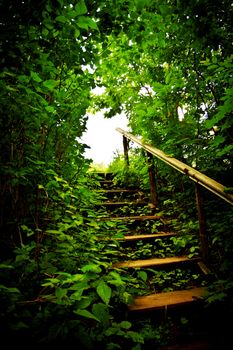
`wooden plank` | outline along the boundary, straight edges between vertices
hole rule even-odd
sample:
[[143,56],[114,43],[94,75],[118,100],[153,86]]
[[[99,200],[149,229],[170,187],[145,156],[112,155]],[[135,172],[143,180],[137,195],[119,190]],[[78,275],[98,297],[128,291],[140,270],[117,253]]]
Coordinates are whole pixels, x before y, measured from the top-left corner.
[[144,149],[158,158],[170,166],[174,168],[180,172],[186,175],[193,181],[199,184],[215,194],[232,205],[233,205],[233,194],[230,194],[225,191],[225,186],[221,184],[188,165],[166,154],[162,151],[150,145],[143,143],[141,140],[130,133],[125,131],[120,128],[115,129],[130,140],[140,145]]
[[176,256],[174,257],[158,258],[154,258],[138,260],[132,261],[133,260],[128,261],[118,262],[114,264],[113,263],[113,268],[142,268],[156,266],[160,266],[177,264],[182,263],[192,262],[200,260],[200,258],[189,258],[186,256]]
[[169,237],[177,235],[175,232],[159,232],[161,233],[151,234],[147,234],[129,235],[125,236],[121,238],[117,238],[117,240],[133,241],[140,240],[152,239],[159,238]]
[[208,241],[208,237],[207,233],[206,224],[205,214],[203,198],[202,189],[200,185],[195,183],[195,187],[196,201],[198,213],[199,227],[199,233],[200,237],[201,249],[203,259],[207,264],[208,260],[209,252]]
[[205,340],[201,334],[200,335],[200,339],[197,334],[197,339],[192,339],[185,341],[181,339],[180,340],[180,341],[175,340],[175,344],[173,345],[168,346],[160,348],[160,350],[209,350],[213,349],[212,343],[214,342],[209,339],[208,340],[208,336]]
[[129,157],[128,153],[129,147],[129,142],[127,138],[123,135],[123,142],[124,156],[126,167],[130,166],[129,165]]
[[155,178],[155,169],[154,165],[153,156],[151,153],[147,152],[148,164],[148,168],[150,187],[150,200],[152,204],[156,207],[157,207],[158,203],[157,184]]
[[113,183],[114,185],[113,180],[100,180],[100,182],[99,180],[100,184],[109,185],[113,185]]
[[211,270],[207,267],[203,261],[199,261],[197,264],[201,270],[205,275],[209,275],[211,272]]
[[149,311],[171,307],[179,306],[192,303],[198,300],[201,300],[206,293],[207,289],[203,287],[197,287],[188,290],[184,290],[169,292],[160,293],[152,294],[147,296],[143,296],[135,297],[132,304],[128,305],[128,309],[131,311]]
[[133,206],[133,205],[135,206],[148,205],[148,202],[142,201],[144,202],[140,201],[125,201],[121,202],[102,202],[97,205],[109,207],[114,206],[131,206],[129,205]]
[[115,194],[123,193],[127,194],[132,193],[140,193],[141,191],[137,189],[111,189],[107,190],[107,189],[105,190],[100,190],[104,193],[109,194],[113,194],[117,193]]
[[143,240],[159,238],[164,238],[174,236],[178,234],[174,232],[158,232],[160,233],[152,234],[146,234],[128,235],[120,237],[113,237],[115,236],[109,237],[98,237],[102,240],[114,240],[128,242],[132,241]]
[[141,216],[128,216],[124,217],[119,216],[115,217],[101,217],[96,219],[99,221],[108,221],[106,220],[113,221],[124,221],[137,220],[141,221],[148,220],[162,220],[163,218],[159,216],[151,215],[143,215]]

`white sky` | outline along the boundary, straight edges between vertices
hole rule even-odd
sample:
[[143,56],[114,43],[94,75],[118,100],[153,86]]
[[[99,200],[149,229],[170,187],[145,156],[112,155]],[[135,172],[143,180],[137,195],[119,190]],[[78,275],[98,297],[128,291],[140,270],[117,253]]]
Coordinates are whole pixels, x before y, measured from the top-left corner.
[[103,112],[99,111],[94,115],[88,113],[87,130],[81,138],[81,141],[91,147],[90,149],[86,149],[85,157],[92,159],[94,164],[105,164],[107,167],[113,159],[114,154],[118,150],[121,154],[123,151],[123,138],[121,134],[115,130],[118,127],[128,131],[127,123],[128,123],[126,116],[122,115],[118,115],[109,119],[103,117]]

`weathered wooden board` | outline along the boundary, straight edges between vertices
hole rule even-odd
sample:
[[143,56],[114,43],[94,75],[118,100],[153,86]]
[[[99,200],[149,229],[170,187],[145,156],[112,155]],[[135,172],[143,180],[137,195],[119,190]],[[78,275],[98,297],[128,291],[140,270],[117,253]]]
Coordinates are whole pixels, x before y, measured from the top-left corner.
[[117,238],[117,240],[133,241],[142,240],[153,239],[158,238],[162,238],[169,237],[177,235],[175,232],[162,232],[158,233],[152,234],[147,234],[129,235],[125,236],[122,238]]
[[128,216],[106,217],[101,217],[96,220],[103,221],[107,221],[105,220],[114,221],[132,221],[136,220],[140,221],[149,220],[162,220],[164,219],[160,216],[152,215],[146,215],[140,216],[141,215],[137,216]]
[[185,304],[189,304],[196,301],[202,299],[206,292],[206,288],[202,287],[198,287],[187,290],[184,290],[169,292],[152,294],[147,296],[143,296],[135,297],[132,304],[128,305],[128,309],[131,311],[147,311],[165,308],[170,307],[180,306]]
[[128,206],[144,206],[148,205],[148,202],[136,201],[124,201],[120,202],[106,201],[107,202],[102,202],[97,205],[108,207],[117,206],[115,207]]
[[136,189],[108,189],[104,190],[100,190],[107,194],[114,194],[125,193],[127,194],[130,193],[128,194],[133,193],[139,193],[140,191]]
[[154,258],[139,260],[131,261],[133,260],[128,261],[118,262],[114,264],[113,265],[114,268],[142,268],[155,266],[170,265],[180,263],[192,262],[200,260],[200,258],[193,258],[191,259],[186,256],[176,256],[174,257],[158,258]]

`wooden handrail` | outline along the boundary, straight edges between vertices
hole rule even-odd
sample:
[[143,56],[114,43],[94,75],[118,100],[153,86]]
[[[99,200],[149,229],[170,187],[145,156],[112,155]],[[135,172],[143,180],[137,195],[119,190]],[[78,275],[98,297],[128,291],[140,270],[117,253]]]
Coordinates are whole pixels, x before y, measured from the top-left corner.
[[162,151],[150,145],[146,144],[136,137],[130,133],[120,128],[116,128],[116,130],[128,139],[140,145],[145,150],[175,169],[182,173],[186,175],[193,181],[198,184],[202,186],[227,202],[233,205],[233,195],[225,192],[224,189],[225,187],[221,184],[200,172],[184,163],[166,154]]

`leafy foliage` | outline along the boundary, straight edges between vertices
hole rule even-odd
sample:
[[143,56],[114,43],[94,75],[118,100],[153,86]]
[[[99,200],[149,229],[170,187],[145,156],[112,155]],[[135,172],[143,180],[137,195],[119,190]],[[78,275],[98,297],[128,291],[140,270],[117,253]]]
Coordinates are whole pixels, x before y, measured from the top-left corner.
[[[90,170],[90,160],[84,158],[85,145],[79,140],[86,127],[86,110],[90,107],[95,110],[106,108],[106,118],[124,111],[128,117],[131,130],[147,141],[223,182],[228,192],[232,189],[232,4],[228,1],[212,2],[208,0],[187,2],[135,0],[123,1],[66,1],[2,1],[1,3],[1,64],[0,174],[1,178],[0,223],[1,328],[8,344],[12,341],[21,343],[58,345],[74,341],[84,349],[94,349],[97,345],[105,349],[130,348],[135,350],[168,344],[170,323],[160,324],[150,320],[134,324],[128,317],[125,306],[131,301],[132,293],[143,294],[157,284],[157,290],[166,290],[169,281],[173,280],[173,287],[181,288],[189,280],[199,280],[199,276],[191,271],[186,277],[179,270],[179,283],[175,279],[175,275],[164,273],[153,275],[151,271],[137,270],[134,275],[111,269],[111,263],[123,253],[117,240],[110,243],[101,239],[108,234],[122,236],[126,229],[121,223],[97,221],[97,216],[107,214],[97,205],[103,198],[98,177]],[[231,234],[232,212],[216,203],[207,197],[207,213],[212,251],[211,260],[218,282],[214,283],[207,300],[212,304],[220,301],[229,302],[232,291],[231,275],[232,267],[232,241]],[[191,199],[192,189],[172,171],[157,162],[157,172],[159,197],[162,205],[170,220],[169,225],[185,234],[196,233],[197,223]],[[130,168],[124,168],[121,155],[117,156],[111,167],[118,185],[138,186],[145,191],[149,190],[146,157],[136,148],[132,153]],[[172,240],[177,252],[185,251],[194,256],[198,253],[197,241],[188,235]],[[148,256],[155,248],[141,243],[137,246],[140,256]],[[162,256],[169,251],[168,244],[157,240],[157,255]],[[94,97],[90,90],[97,86],[105,86],[105,94]],[[161,224],[144,228],[157,233]],[[128,249],[127,253],[136,259],[136,252]]]

